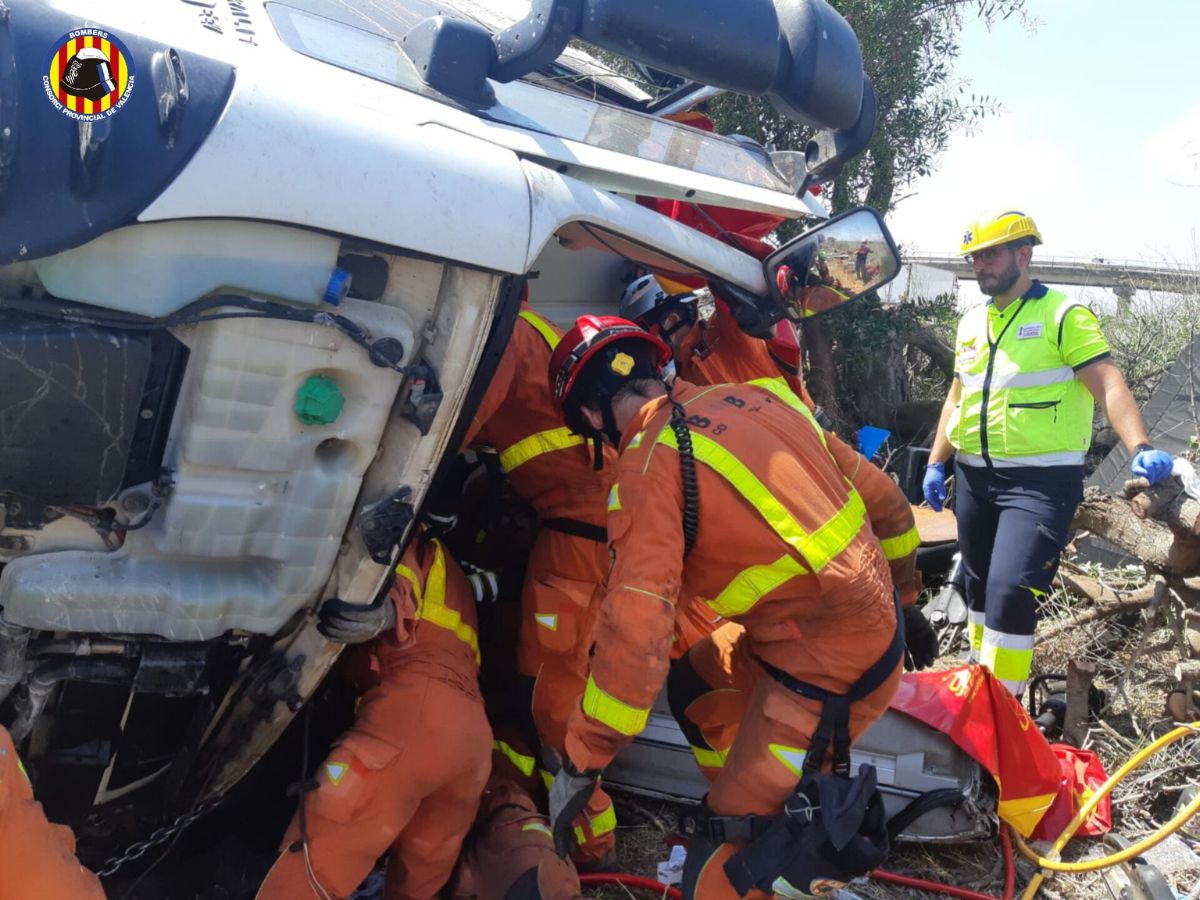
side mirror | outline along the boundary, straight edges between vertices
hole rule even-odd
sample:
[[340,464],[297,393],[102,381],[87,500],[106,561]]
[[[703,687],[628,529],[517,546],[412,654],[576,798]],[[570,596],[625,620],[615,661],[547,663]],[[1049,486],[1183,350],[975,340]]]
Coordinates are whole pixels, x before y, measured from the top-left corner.
[[900,271],[899,252],[886,226],[877,212],[870,208],[862,207],[840,215],[811,229],[783,246],[764,260],[764,271],[771,296],[778,302],[788,317],[798,322],[837,308],[890,282]]

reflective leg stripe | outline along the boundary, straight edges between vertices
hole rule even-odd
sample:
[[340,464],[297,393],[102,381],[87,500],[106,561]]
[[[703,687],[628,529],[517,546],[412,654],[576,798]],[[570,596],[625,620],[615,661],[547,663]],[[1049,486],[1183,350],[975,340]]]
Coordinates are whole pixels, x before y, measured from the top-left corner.
[[613,697],[597,686],[591,675],[589,675],[582,701],[582,709],[585,714],[624,735],[631,736],[639,734],[646,726],[651,708],[636,708]]
[[901,559],[909,555],[919,547],[920,536],[915,524],[911,529],[895,537],[881,539],[880,543],[887,559],[892,560]]
[[524,310],[519,313],[519,317],[528,323],[539,333],[549,346],[551,350],[555,349],[560,340],[560,336],[554,326],[540,315],[530,310]]
[[619,491],[619,483],[614,483],[610,491],[607,503],[607,512],[617,511],[622,509]]
[[544,454],[585,444],[585,439],[580,435],[574,434],[566,426],[535,433],[501,451],[499,457],[502,468],[510,473],[520,466]]
[[967,622],[969,642],[972,650],[978,653],[982,647],[984,630],[985,612],[979,611],[969,610]]
[[446,566],[443,546],[440,541],[434,540],[435,556],[427,581],[426,590],[422,590],[420,580],[414,571],[402,564],[396,566],[395,572],[409,581],[413,588],[418,604],[417,618],[451,632],[471,648],[477,665],[481,662],[478,636],[474,628],[463,622],[460,614],[445,605]]
[[1021,692],[1030,676],[1032,665],[1034,640],[1033,635],[1017,635],[1009,634],[984,627],[979,661],[984,665],[1015,694]]
[[497,740],[493,744],[493,748],[507,759],[525,776],[532,776],[536,768],[536,759],[532,756],[520,754],[506,742]]
[[722,750],[714,750],[710,748],[691,745],[692,752],[699,766],[707,768],[723,768],[725,764],[729,751],[728,749]]
[[[746,466],[724,447],[707,436],[693,431],[692,440],[695,457],[726,479],[783,539],[808,562],[814,572],[819,572],[848,546],[860,532],[866,519],[866,510],[860,495],[853,487],[847,486],[848,498],[844,506],[832,518],[811,534],[806,532],[787,509]],[[667,425],[657,440],[678,451],[678,445],[673,431]]]
[[798,779],[802,777],[804,765],[807,757],[807,750],[778,744],[769,744],[767,749]]
[[807,569],[791,555],[784,555],[773,563],[753,566],[743,570],[713,599],[704,602],[721,617],[733,617],[749,611],[760,599],[796,576],[809,573]]

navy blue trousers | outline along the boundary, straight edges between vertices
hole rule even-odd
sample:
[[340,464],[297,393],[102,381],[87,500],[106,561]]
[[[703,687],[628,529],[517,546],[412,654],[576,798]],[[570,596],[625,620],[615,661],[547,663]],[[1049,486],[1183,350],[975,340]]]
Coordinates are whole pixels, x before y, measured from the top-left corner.
[[1019,697],[1030,677],[1038,603],[1049,593],[1069,533],[1071,521],[1082,496],[1083,470],[1081,466],[994,468],[956,464],[956,515],[973,653]]

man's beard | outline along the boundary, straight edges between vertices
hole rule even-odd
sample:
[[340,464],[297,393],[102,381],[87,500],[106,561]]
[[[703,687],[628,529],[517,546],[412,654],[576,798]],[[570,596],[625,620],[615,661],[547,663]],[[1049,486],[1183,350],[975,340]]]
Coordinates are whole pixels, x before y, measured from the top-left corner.
[[[977,276],[977,283],[982,293],[992,297],[1005,294],[1016,284],[1020,277],[1020,271],[1014,259],[1007,269],[997,275]],[[985,284],[984,277],[988,279]]]

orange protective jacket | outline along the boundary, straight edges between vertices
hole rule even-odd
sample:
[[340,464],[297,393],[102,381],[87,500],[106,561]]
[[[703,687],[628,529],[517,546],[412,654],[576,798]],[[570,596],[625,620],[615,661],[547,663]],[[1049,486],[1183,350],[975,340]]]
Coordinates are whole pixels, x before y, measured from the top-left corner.
[[[592,446],[581,436],[571,434],[554,404],[549,388],[548,373],[551,354],[563,332],[524,303],[508,346],[475,415],[463,446],[482,442],[495,446],[516,495],[531,503],[542,518],[567,518],[603,527],[605,520],[604,500],[612,469],[595,471]],[[616,462],[611,448],[606,448],[607,463]]]
[[694,548],[684,563],[683,492],[678,455],[669,423],[672,407],[665,396],[647,402],[624,432],[616,482],[610,494],[608,530],[615,561],[594,635],[595,649],[582,705],[572,715],[565,749],[580,770],[602,768],[642,728],[667,672],[676,602],[680,595],[706,598],[711,607],[744,626],[754,654],[769,664],[832,691],[843,692],[882,655],[894,635],[893,584],[911,601],[915,596],[915,546],[890,571],[874,527],[902,519],[915,537],[912,513],[903,495],[888,477],[834,437],[821,431],[801,402],[777,380],[766,384],[699,387],[677,381],[672,393],[685,407],[695,448],[700,523]]
[[0,900],[27,900],[31,898],[69,898],[73,900],[103,900],[105,894],[97,877],[81,865],[75,856],[75,841],[70,828],[48,822],[40,805],[34,798],[30,784],[21,766],[9,733],[0,726]]
[[738,325],[727,303],[716,297],[714,314],[706,321],[699,321],[684,338],[676,358],[678,376],[685,381],[697,385],[740,383],[762,378],[783,377],[793,391],[812,409],[814,405],[799,374],[785,367],[771,355],[767,342],[746,333]]

